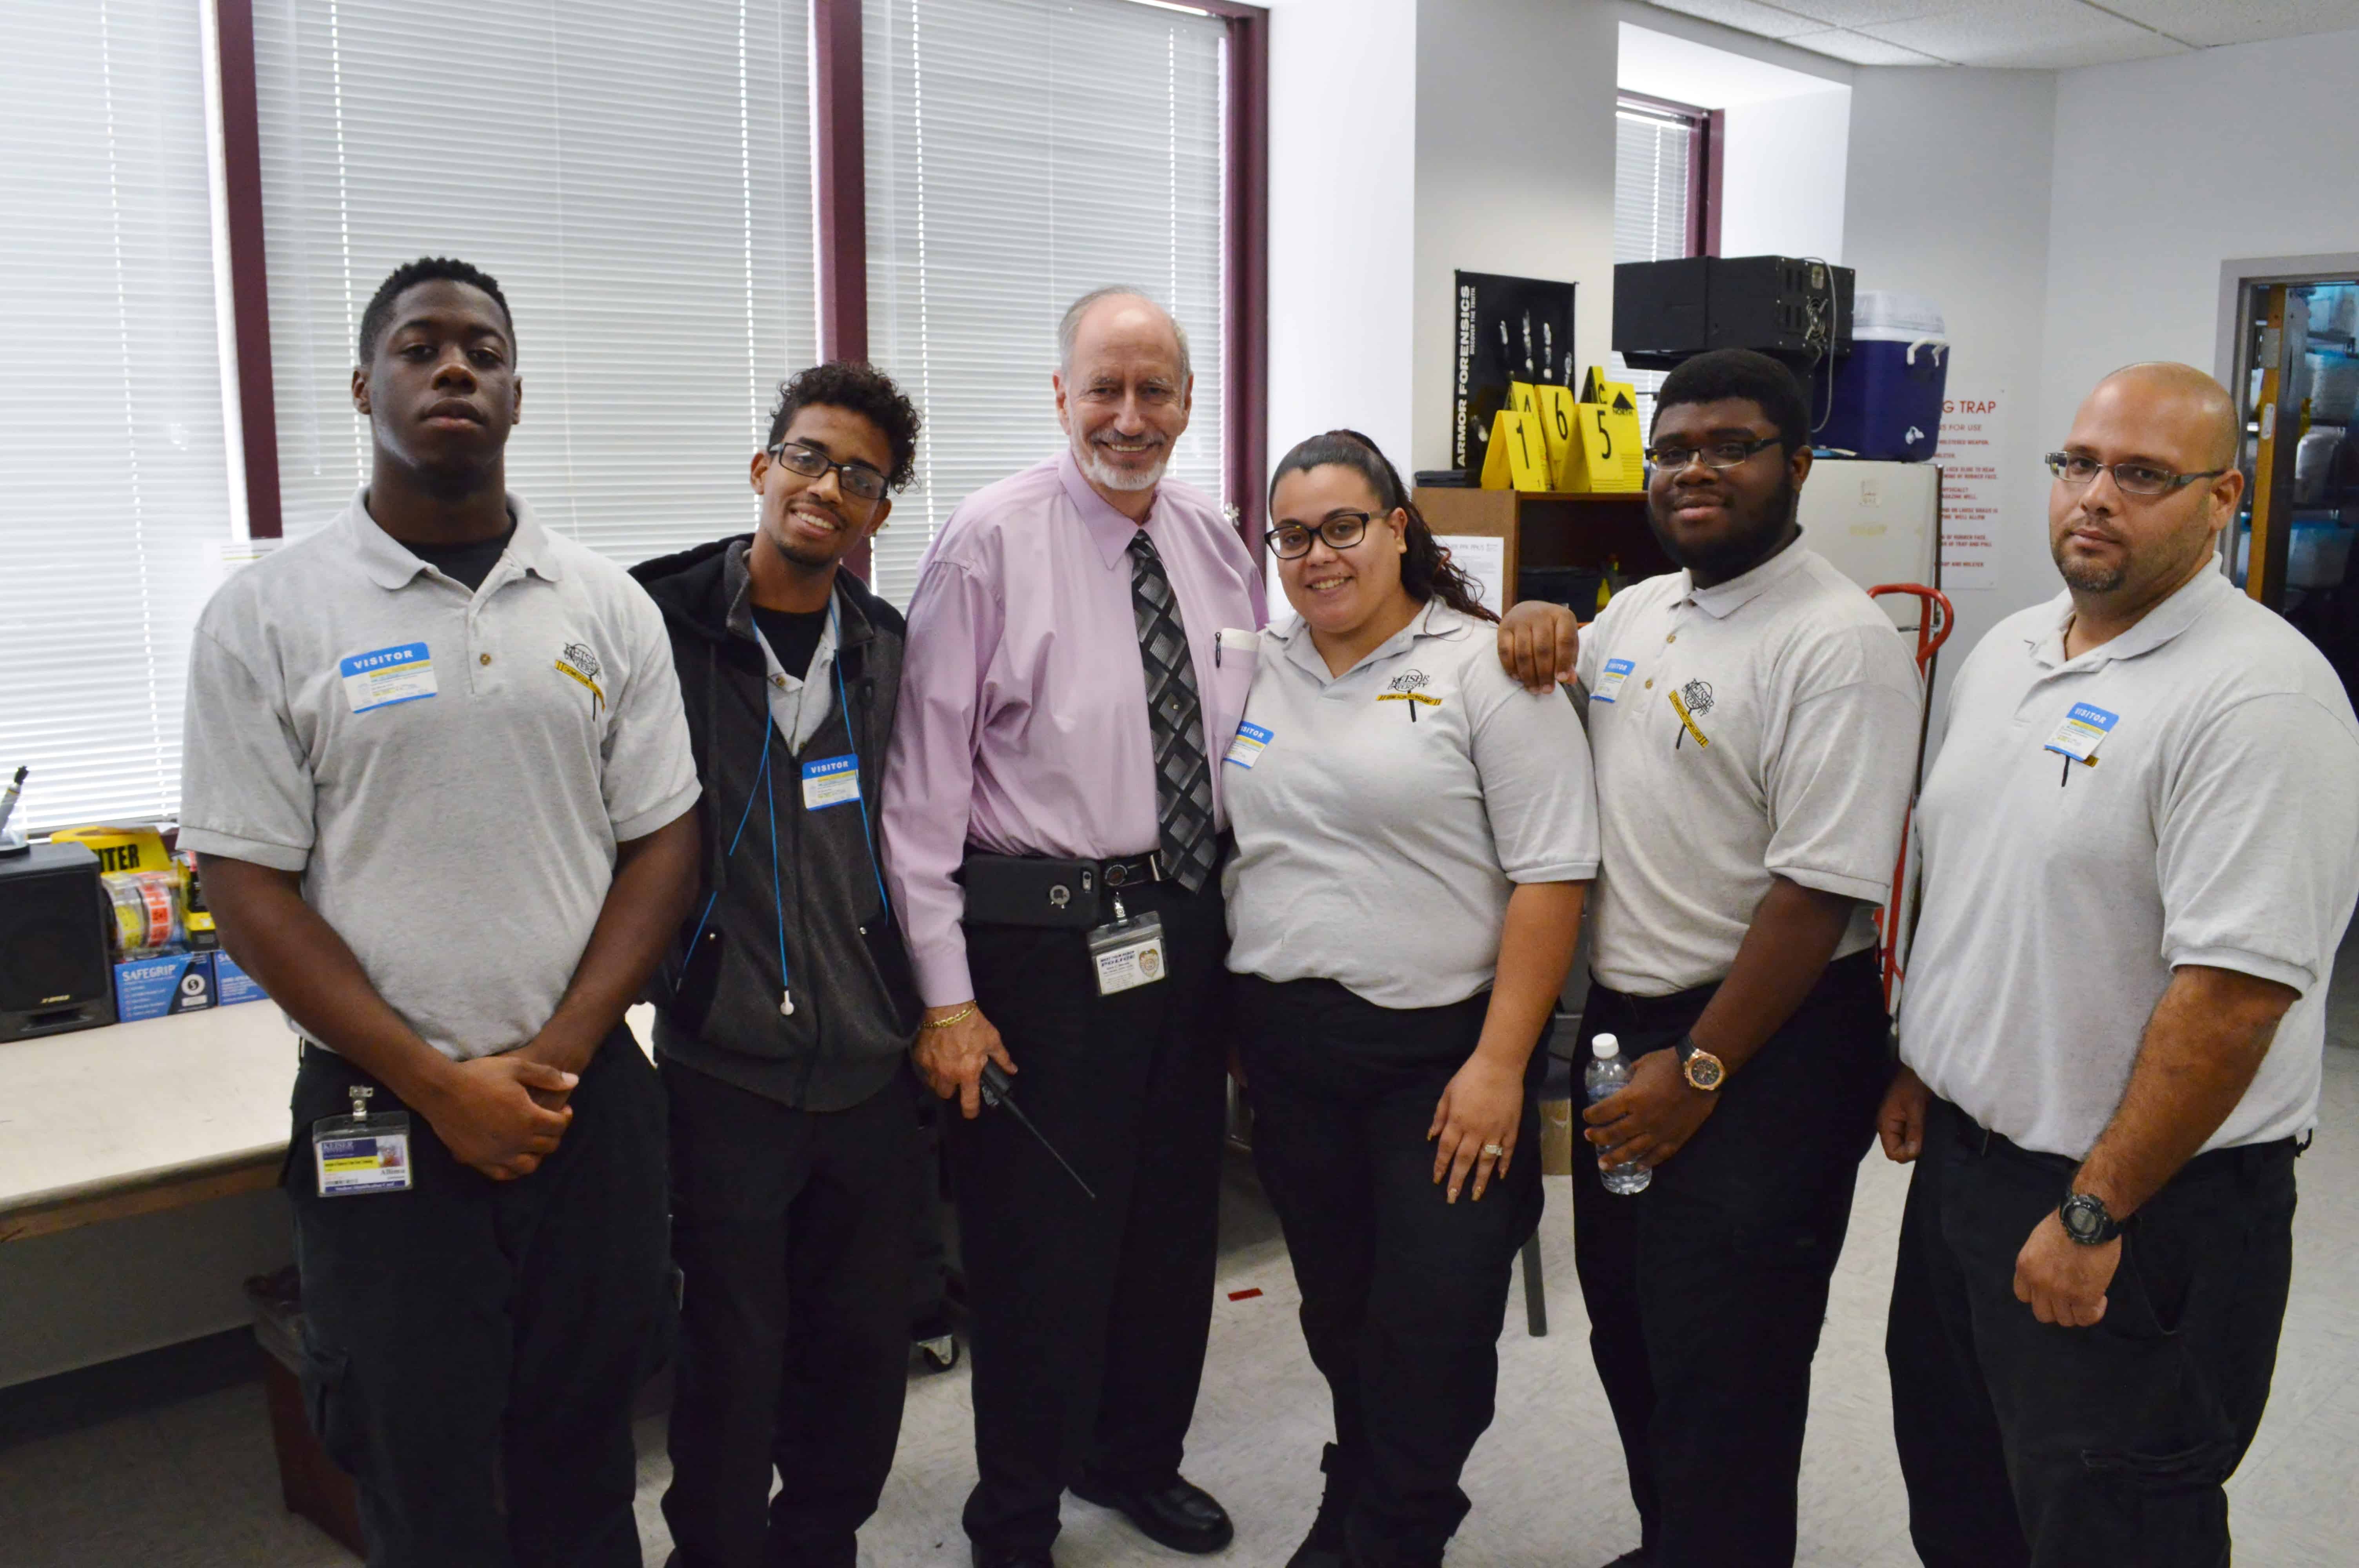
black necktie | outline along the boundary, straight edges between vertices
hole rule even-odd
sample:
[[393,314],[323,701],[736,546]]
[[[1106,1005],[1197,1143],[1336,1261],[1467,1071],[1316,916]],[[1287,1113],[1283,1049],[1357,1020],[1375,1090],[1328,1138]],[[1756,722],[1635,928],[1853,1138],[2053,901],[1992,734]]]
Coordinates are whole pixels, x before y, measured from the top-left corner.
[[1213,867],[1216,850],[1210,766],[1202,742],[1200,699],[1177,598],[1151,539],[1143,528],[1132,539],[1134,611],[1144,674],[1155,762],[1160,854],[1165,874],[1190,893],[1201,889]]

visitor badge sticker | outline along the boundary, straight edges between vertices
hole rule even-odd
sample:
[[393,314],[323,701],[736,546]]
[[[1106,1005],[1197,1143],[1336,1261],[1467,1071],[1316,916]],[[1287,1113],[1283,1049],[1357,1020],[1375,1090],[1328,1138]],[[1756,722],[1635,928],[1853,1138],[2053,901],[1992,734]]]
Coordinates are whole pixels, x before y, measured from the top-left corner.
[[801,769],[803,800],[806,810],[820,810],[861,799],[857,755],[846,755],[805,762]]
[[2059,753],[2073,761],[2086,763],[2092,761],[2099,746],[2117,722],[2117,715],[2089,704],[2074,703],[2043,749]]
[[1249,770],[1254,767],[1274,736],[1271,730],[1249,722],[1241,722],[1224,758],[1225,762]]
[[386,706],[437,696],[437,686],[429,646],[422,642],[347,656],[340,661],[339,671],[352,710],[357,714]]
[[1625,658],[1609,660],[1605,665],[1595,687],[1590,694],[1592,702],[1615,703],[1619,689],[1635,667],[1633,661]]

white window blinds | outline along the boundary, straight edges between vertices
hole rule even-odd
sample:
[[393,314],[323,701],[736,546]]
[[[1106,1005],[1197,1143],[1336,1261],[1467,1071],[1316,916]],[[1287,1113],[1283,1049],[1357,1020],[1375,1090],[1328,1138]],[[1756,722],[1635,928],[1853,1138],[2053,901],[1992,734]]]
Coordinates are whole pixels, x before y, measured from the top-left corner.
[[[1690,254],[1690,160],[1695,135],[1694,122],[1687,117],[1625,103],[1617,109],[1614,260],[1619,263],[1682,258]],[[1629,370],[1616,353],[1613,362],[1615,372],[1633,384],[1637,395],[1642,430],[1651,430],[1655,393],[1665,373]]]
[[918,402],[927,419],[915,477],[875,546],[873,581],[888,600],[906,604],[932,535],[964,496],[1061,449],[1050,384],[1060,316],[1074,297],[1109,283],[1139,287],[1170,308],[1190,335],[1195,382],[1192,421],[1169,472],[1222,498],[1223,23],[1132,0],[865,0],[864,38],[871,356]]
[[671,0],[255,0],[256,51],[277,436],[287,534],[313,530],[347,502],[367,470],[368,435],[347,390],[361,311],[393,266],[423,254],[458,255],[498,279],[516,316],[524,416],[508,449],[508,481],[556,529],[626,563],[753,524],[747,466],[762,438],[777,381],[812,361],[816,339],[810,145],[808,0],[705,5]]
[[15,824],[37,830],[100,819],[163,816],[177,808],[182,691],[189,638],[209,583],[208,551],[232,529],[217,335],[201,8],[188,0],[15,0],[0,9],[0,317],[16,373],[0,382],[0,771],[32,768]]

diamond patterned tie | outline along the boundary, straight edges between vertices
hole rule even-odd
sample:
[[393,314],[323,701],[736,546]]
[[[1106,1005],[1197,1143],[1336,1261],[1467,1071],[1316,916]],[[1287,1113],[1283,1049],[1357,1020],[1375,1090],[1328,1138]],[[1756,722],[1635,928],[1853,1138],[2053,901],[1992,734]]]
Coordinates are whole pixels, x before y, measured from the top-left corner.
[[1143,666],[1155,762],[1160,854],[1166,874],[1191,894],[1209,878],[1217,853],[1209,760],[1202,742],[1201,704],[1178,600],[1149,534],[1141,528],[1132,539],[1134,611]]

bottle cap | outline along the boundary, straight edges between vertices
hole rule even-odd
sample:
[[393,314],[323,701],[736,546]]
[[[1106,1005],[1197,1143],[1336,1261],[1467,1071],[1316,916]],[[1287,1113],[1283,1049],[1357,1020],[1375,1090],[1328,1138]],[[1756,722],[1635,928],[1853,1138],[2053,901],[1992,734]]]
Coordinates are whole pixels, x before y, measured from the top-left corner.
[[1605,1033],[1595,1035],[1593,1040],[1593,1053],[1595,1057],[1602,1060],[1615,1058],[1619,1053],[1618,1038],[1613,1033]]

